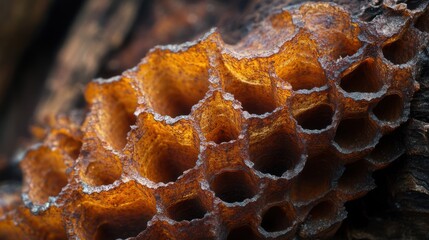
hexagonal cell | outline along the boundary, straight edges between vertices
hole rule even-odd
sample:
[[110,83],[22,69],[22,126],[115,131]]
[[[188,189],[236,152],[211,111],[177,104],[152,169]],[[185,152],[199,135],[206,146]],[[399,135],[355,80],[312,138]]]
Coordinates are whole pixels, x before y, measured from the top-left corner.
[[330,239],[335,233],[340,226],[342,220],[347,216],[343,208],[339,208],[336,203],[331,200],[326,200],[321,202],[314,206],[308,214],[306,219],[301,226],[300,231],[300,236],[305,239],[312,239],[316,238],[325,239]]
[[377,127],[366,117],[361,118],[342,119],[338,126],[334,138],[334,142],[340,147],[347,150],[359,150],[364,148],[371,144],[377,134]]
[[301,154],[298,145],[297,140],[294,135],[283,129],[277,129],[270,133],[265,132],[262,136],[256,134],[254,139],[250,139],[249,153],[250,159],[254,164],[255,169],[265,174],[269,174],[274,176],[281,177],[286,171],[294,169],[294,168],[301,158]]
[[50,144],[53,144],[60,149],[65,152],[74,160],[79,156],[82,145],[82,143],[81,139],[78,139],[68,133],[59,131],[58,132],[54,132],[51,136],[49,136],[48,140]]
[[213,178],[210,182],[210,187],[214,192],[216,196],[225,202],[230,203],[241,202],[247,199],[251,198],[258,193],[258,186],[256,178],[252,175],[246,171],[242,170],[235,170],[233,171],[226,171],[216,175]]
[[87,139],[83,147],[82,146],[81,156],[77,162],[79,178],[86,184],[93,186],[98,186],[111,184],[120,178],[122,173],[122,164],[118,156],[110,150],[105,149],[100,143],[94,140]]
[[334,111],[333,107],[331,105],[325,104],[320,104],[299,113],[298,115],[294,116],[299,126],[300,125],[303,129],[312,130],[319,130],[324,129],[330,125],[331,125],[333,119]]
[[302,172],[298,176],[291,189],[290,193],[290,197],[293,202],[296,203],[308,202],[316,200],[331,190],[333,183],[339,175],[338,172],[340,170],[338,166],[338,160],[329,155],[317,155],[319,156],[310,157],[307,161],[305,166]]
[[277,205],[273,206],[264,211],[262,215],[261,226],[265,231],[270,232],[275,232],[284,231],[288,229],[288,228],[292,226],[295,219],[295,215],[293,211],[290,206]]
[[347,200],[355,199],[359,197],[363,194],[375,187],[375,184],[370,170],[367,163],[363,160],[360,160],[353,163],[349,164],[345,166],[345,170],[342,175],[338,181],[338,190],[347,195]]
[[368,58],[362,62],[357,65],[352,67],[344,72],[340,83],[340,87],[345,91],[350,93],[357,92],[362,92],[367,93],[376,92],[380,90],[383,85],[380,74],[379,70],[378,70],[374,59]]
[[142,177],[145,177],[152,181],[166,183],[174,181],[187,170],[194,167],[198,158],[200,141],[197,133],[193,127],[191,122],[187,120],[181,120],[171,125],[155,120],[151,114],[143,113],[139,117],[138,124],[140,128],[137,129],[139,136],[135,143],[133,157],[137,170]]
[[92,138],[96,137],[110,146],[117,150],[122,150],[128,140],[126,138],[131,126],[135,123],[135,119],[134,115],[127,112],[125,106],[113,98],[105,97],[95,102],[91,107],[90,113],[87,116],[83,125],[84,138]]
[[292,89],[296,91],[299,90],[316,88],[317,87],[321,87],[327,83],[327,78],[323,69],[315,56],[319,55],[317,48],[317,44],[311,39],[311,35],[302,31],[290,41],[286,42],[282,47],[279,54],[273,57],[275,72],[278,77],[291,85]]
[[[221,77],[222,87],[224,91],[232,94],[236,100],[240,102],[243,110],[251,114],[263,114],[267,112],[271,112],[278,107],[278,93],[273,84],[274,79],[271,78],[268,74],[268,69],[265,69],[258,61],[254,61],[247,59],[242,59],[238,60],[231,56],[225,54],[224,59],[225,68]],[[254,67],[256,68],[252,70],[250,66]]]
[[379,141],[372,152],[365,158],[377,167],[377,168],[386,166],[389,163],[400,157],[405,151],[404,141],[404,137],[400,129],[393,132],[385,135],[379,140]]
[[232,102],[225,100],[220,92],[215,92],[212,96],[203,103],[199,108],[195,110],[194,114],[207,141],[212,141],[218,144],[224,142],[228,142],[237,139],[239,134],[241,130],[242,121],[241,113],[239,109],[235,109]]
[[429,23],[428,25],[429,19],[429,10],[426,10],[422,15],[418,17],[417,21],[415,23],[415,27],[419,30],[423,32],[429,33]]
[[228,235],[227,236],[227,240],[259,240],[261,239],[250,226],[240,226],[229,231]]
[[43,204],[48,201],[50,196],[55,197],[60,193],[62,189],[68,182],[66,173],[67,167],[64,162],[66,157],[57,152],[45,147],[39,147],[39,148],[29,151],[20,164],[24,175],[24,192],[28,192],[31,201],[37,204]]
[[394,122],[400,119],[402,115],[404,108],[403,101],[402,97],[396,94],[392,94],[384,97],[378,102],[372,110],[374,114],[379,120],[384,121]]
[[331,201],[330,200],[326,200],[319,203],[311,209],[312,210],[308,213],[306,221],[310,222],[314,222],[327,220],[328,221],[333,220],[337,214],[337,208],[335,204]]
[[191,111],[192,106],[199,102],[203,98],[208,90],[209,82],[209,60],[207,55],[206,42],[202,42],[184,51],[176,51],[156,49],[149,54],[145,59],[146,63],[141,65],[138,71],[138,75],[141,80],[140,83],[146,98],[146,104],[159,114],[174,117],[181,115],[188,115]]
[[142,188],[134,182],[127,182],[106,192],[94,193],[85,196],[85,200],[73,210],[78,217],[75,221],[75,230],[76,236],[82,239],[90,239],[103,240],[133,237],[146,229],[147,223],[156,213],[156,204],[155,199],[150,190]]
[[203,218],[207,211],[207,210],[199,198],[191,198],[176,203],[173,205],[168,207],[167,209],[167,213],[170,218],[176,221],[184,221],[182,220],[190,221],[194,219],[199,219]]
[[419,41],[416,35],[411,30],[407,30],[397,39],[384,45],[382,49],[383,54],[385,58],[394,64],[404,64],[408,62],[413,59],[418,52]]

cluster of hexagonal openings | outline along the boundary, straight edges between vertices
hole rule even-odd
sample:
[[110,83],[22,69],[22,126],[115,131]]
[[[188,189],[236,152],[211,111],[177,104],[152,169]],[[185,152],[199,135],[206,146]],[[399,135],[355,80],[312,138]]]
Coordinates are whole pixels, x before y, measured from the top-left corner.
[[278,232],[287,230],[287,229],[293,225],[294,217],[294,215],[292,209],[288,206],[276,205],[267,209],[262,215],[261,226],[265,231],[270,232]]
[[383,54],[385,58],[394,64],[404,64],[408,62],[414,58],[418,51],[419,41],[416,37],[416,33],[410,32],[412,30],[408,30],[404,32],[400,38],[392,42],[385,44],[382,49]]
[[340,147],[344,149],[351,150],[359,150],[364,148],[371,144],[375,137],[377,133],[377,128],[367,117],[360,118],[342,119],[337,128],[334,140],[338,145]]
[[293,169],[300,160],[301,156],[300,150],[298,146],[297,139],[292,136],[291,134],[281,130],[278,130],[261,139],[251,139],[251,141],[249,149],[250,159],[254,164],[254,168],[262,173],[280,177],[286,172]]
[[324,129],[329,126],[332,122],[334,111],[332,106],[327,104],[321,104],[306,110],[294,116],[297,122],[303,129],[312,130],[319,130]]
[[348,70],[344,73],[340,83],[340,87],[345,91],[351,93],[355,92],[359,92],[370,93],[379,91],[383,85],[380,74],[379,70],[378,70],[374,59],[369,58]]
[[193,198],[186,199],[175,203],[167,208],[167,213],[170,218],[176,221],[184,221],[182,220],[190,221],[196,219],[200,219],[204,217],[204,216],[207,212],[207,210],[202,201],[197,197],[193,197]]
[[251,174],[244,170],[236,170],[232,171],[226,171],[221,173],[214,176],[210,184],[211,189],[213,190],[216,196],[225,202],[230,203],[241,202],[245,200],[253,197],[258,192],[258,188],[257,179]]
[[398,120],[402,116],[403,108],[404,108],[403,103],[402,97],[396,94],[392,94],[386,96],[379,101],[372,110],[372,111],[377,118],[382,121],[386,121],[393,122]]

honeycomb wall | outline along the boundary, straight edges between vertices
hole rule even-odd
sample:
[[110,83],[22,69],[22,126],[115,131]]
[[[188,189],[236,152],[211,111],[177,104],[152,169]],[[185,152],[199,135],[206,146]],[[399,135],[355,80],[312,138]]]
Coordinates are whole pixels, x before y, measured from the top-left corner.
[[[22,201],[0,201],[0,239],[229,239],[322,239],[332,236],[346,217],[344,203],[362,196],[376,186],[370,173],[386,166],[403,153],[400,133],[396,128],[407,120],[411,97],[419,87],[414,80],[422,50],[427,45],[429,37],[427,26],[429,10],[425,1],[397,4],[385,0],[379,14],[370,18],[365,15],[354,17],[338,5],[326,3],[307,3],[276,10],[236,45],[227,45],[215,29],[197,41],[178,45],[156,47],[134,68],[115,78],[95,80],[88,85],[85,96],[89,108],[82,118],[74,116],[60,116],[43,132],[37,133],[42,142],[29,150],[20,164],[24,174]],[[16,199],[19,192],[2,193],[3,199]]]

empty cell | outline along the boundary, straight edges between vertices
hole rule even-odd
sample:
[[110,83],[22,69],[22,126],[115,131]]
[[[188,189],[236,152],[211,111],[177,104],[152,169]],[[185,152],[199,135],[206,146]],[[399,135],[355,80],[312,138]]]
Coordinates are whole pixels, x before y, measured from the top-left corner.
[[321,104],[316,106],[302,112],[295,116],[295,118],[298,123],[303,129],[314,130],[319,130],[324,129],[329,126],[332,122],[333,117],[334,113],[332,106],[325,104]]
[[271,207],[262,214],[262,217],[261,226],[265,231],[270,232],[274,232],[283,231],[289,228],[293,224],[294,216],[292,215],[292,211],[284,207],[280,206],[275,206]]
[[83,203],[76,208],[76,216],[78,216],[76,230],[76,235],[81,239],[94,239],[98,240],[123,239],[136,236],[147,228],[147,222],[152,219],[156,212],[156,206],[155,199],[151,193],[146,190],[141,189],[135,182],[129,182],[107,192],[96,193],[91,196],[86,196],[87,198]]
[[167,115],[171,117],[175,117],[181,115],[188,115],[191,111],[192,106],[196,104],[204,97],[209,85],[208,77],[209,66],[208,59],[203,48],[202,42],[184,52],[172,52],[168,50],[160,50],[154,51],[147,56],[148,64],[141,65],[139,71],[139,76],[141,79],[141,84],[147,101],[146,102],[153,110],[162,115]]
[[334,181],[337,171],[339,170],[337,166],[338,162],[330,156],[316,156],[308,159],[306,164],[302,172],[298,176],[296,181],[293,185],[290,193],[291,199],[295,202],[306,202],[318,199],[331,189],[333,180]]
[[190,198],[192,199],[187,199],[176,203],[169,207],[168,206],[167,212],[169,217],[176,221],[184,221],[182,220],[190,221],[194,219],[199,219],[203,218],[207,211],[203,205],[200,199],[196,198]]
[[338,145],[340,147],[344,149],[351,150],[358,150],[366,147],[371,144],[375,137],[377,133],[377,129],[375,125],[374,126],[366,116],[365,118],[343,119],[339,124],[337,128],[334,140]]
[[218,144],[224,142],[228,142],[237,139],[240,132],[241,131],[242,119],[240,110],[234,108],[232,102],[224,100],[220,92],[216,92],[213,96],[206,101],[200,108],[196,109],[195,113],[194,113],[202,131],[207,141],[212,141]]
[[337,214],[337,208],[333,202],[329,200],[326,201],[323,201],[319,203],[311,209],[312,210],[308,213],[306,221],[309,222],[315,222],[327,220],[334,220]]
[[154,182],[159,182],[166,183],[174,181],[187,170],[194,167],[198,159],[199,149],[199,137],[192,125],[188,120],[181,120],[173,125],[169,125],[163,122],[159,122],[153,118],[151,114],[144,114],[140,116],[139,124],[142,134],[141,138],[137,141],[134,147],[134,158],[136,162],[139,174],[143,177],[145,177]]
[[404,64],[408,62],[414,58],[418,51],[419,42],[416,34],[408,30],[402,34],[399,39],[395,40],[394,41],[383,46],[382,51],[385,58],[394,64]]
[[341,79],[340,86],[343,90],[350,93],[355,92],[362,92],[367,93],[376,92],[380,90],[383,84],[380,74],[379,70],[378,70],[374,59],[370,58],[362,62],[357,66],[352,67],[351,69],[346,71],[346,72]]
[[240,202],[253,197],[257,193],[258,189],[256,179],[247,172],[243,170],[238,170],[234,171],[230,171],[224,172],[214,176],[213,180],[211,181],[210,188],[214,191],[216,196],[222,200],[229,203]]
[[277,130],[269,135],[267,134],[264,138],[257,141],[251,143],[249,151],[250,151],[250,159],[254,164],[254,168],[259,171],[266,174],[270,174],[278,177],[282,176],[285,172],[294,168],[299,161],[301,156],[299,149],[297,145],[297,140],[290,134],[286,132],[281,130]]
[[381,167],[391,162],[401,156],[405,151],[404,140],[403,142],[404,137],[400,129],[393,132],[385,135],[379,140],[379,141],[372,152],[368,155],[367,159],[372,163],[376,165]]
[[87,140],[84,145],[82,152],[77,164],[79,167],[79,177],[87,184],[93,186],[98,186],[111,184],[120,178],[122,171],[122,164],[119,158],[115,154],[108,150],[102,147],[99,143]]
[[260,240],[261,238],[257,236],[257,235],[250,226],[243,226],[232,229],[228,234],[227,239],[228,240]]
[[372,110],[374,114],[379,120],[393,122],[398,120],[402,116],[404,105],[403,107],[403,102],[402,98],[398,95],[397,94],[394,94],[386,96],[378,102]]
[[343,191],[350,192],[359,191],[367,186],[372,186],[371,183],[372,179],[371,178],[371,174],[365,161],[360,159],[359,161],[346,165],[343,173],[338,182],[338,188]]
[[68,182],[66,172],[65,157],[58,152],[53,151],[46,147],[41,147],[37,149],[29,151],[20,164],[24,175],[24,189],[27,190],[31,201],[37,204],[43,204],[48,200],[50,196],[55,197],[60,193],[62,189]]

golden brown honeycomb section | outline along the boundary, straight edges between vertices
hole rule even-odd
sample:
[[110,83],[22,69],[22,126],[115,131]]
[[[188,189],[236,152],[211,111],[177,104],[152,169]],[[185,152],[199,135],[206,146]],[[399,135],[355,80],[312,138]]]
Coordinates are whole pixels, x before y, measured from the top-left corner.
[[410,101],[417,86],[414,80],[421,52],[429,38],[426,22],[429,11],[425,2],[405,8],[387,0],[383,5],[383,13],[371,18],[355,18],[338,5],[326,3],[304,3],[273,12],[236,45],[227,45],[215,29],[196,42],[154,48],[135,68],[114,79],[92,81],[88,86],[85,95],[89,108],[81,125],[65,117],[55,121],[42,137],[43,143],[29,150],[21,164],[24,174],[23,204],[11,208],[12,201],[0,204],[0,238],[71,239],[291,239],[297,236],[304,239],[325,238],[332,236],[346,217],[344,203],[363,195],[375,186],[370,173],[389,164],[403,153],[400,133],[394,130],[408,118]]

